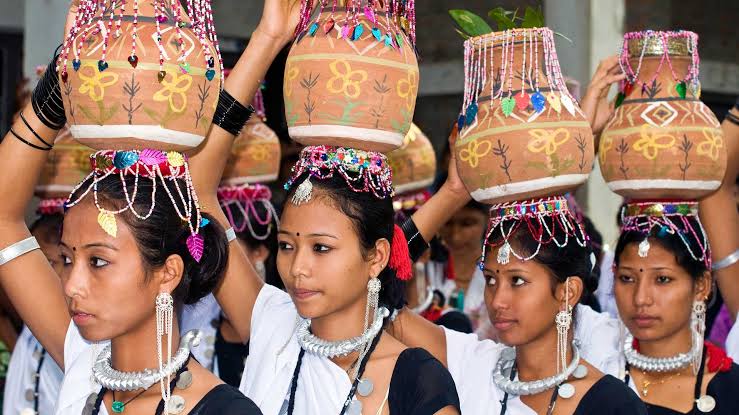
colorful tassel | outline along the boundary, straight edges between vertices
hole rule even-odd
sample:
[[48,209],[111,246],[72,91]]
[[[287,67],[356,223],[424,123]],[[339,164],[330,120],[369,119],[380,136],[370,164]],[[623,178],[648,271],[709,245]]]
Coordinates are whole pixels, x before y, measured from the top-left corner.
[[391,248],[391,252],[388,266],[395,271],[397,278],[403,281],[409,281],[412,277],[412,269],[408,244],[402,229],[398,225],[394,225],[393,238]]

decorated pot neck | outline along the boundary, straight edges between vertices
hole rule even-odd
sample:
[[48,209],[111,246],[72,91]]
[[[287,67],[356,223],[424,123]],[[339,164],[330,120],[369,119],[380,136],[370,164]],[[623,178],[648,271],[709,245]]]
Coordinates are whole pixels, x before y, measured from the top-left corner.
[[640,56],[662,56],[666,53],[672,56],[688,56],[692,53],[693,49],[697,48],[698,36],[696,33],[688,31],[648,31],[629,32],[624,35],[624,40],[628,47],[628,55],[632,58],[637,58]]

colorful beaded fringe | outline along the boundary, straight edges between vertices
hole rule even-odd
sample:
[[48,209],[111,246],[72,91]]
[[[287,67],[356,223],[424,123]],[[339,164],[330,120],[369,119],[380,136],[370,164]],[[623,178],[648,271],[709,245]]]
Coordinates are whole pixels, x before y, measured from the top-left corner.
[[[675,83],[675,89],[680,97],[685,100],[689,85],[692,94],[695,98],[699,98],[701,93],[701,87],[699,79],[699,70],[700,60],[698,52],[698,34],[688,31],[648,31],[626,33],[621,47],[619,63],[624,74],[626,74],[626,79],[620,83],[619,90],[615,103],[616,107],[620,106],[628,95],[634,90],[634,86],[640,86],[642,95],[647,95],[648,88],[655,88],[656,79],[666,62]],[[672,42],[685,42],[685,49],[691,60],[688,72],[681,78],[675,73],[669,51]],[[641,68],[645,56],[650,48],[658,50],[661,55],[659,64],[650,79],[644,80],[640,79]],[[636,69],[631,66],[630,59],[636,57],[630,53],[629,48],[630,42],[641,42],[641,48],[638,56],[639,60]]]
[[[302,0],[301,19],[296,31],[297,43],[305,36],[314,37],[320,32],[329,37],[333,31],[338,39],[359,40],[365,32],[365,23],[370,27],[371,37],[391,48],[398,49],[403,45],[404,39],[408,40],[411,46],[415,48],[416,37],[415,16],[415,0],[318,0],[317,7],[314,0]],[[330,8],[331,12],[327,18],[321,20],[323,11]],[[316,8],[318,13],[316,18],[311,20]],[[334,16],[338,12],[343,12],[343,17]]]
[[[272,195],[271,190],[266,186],[259,184],[248,184],[240,186],[232,186],[220,187],[218,190],[218,197],[220,205],[227,217],[230,224],[238,234],[248,229],[251,235],[256,239],[262,241],[268,238],[273,230],[271,225],[273,222],[279,227],[279,219],[276,211],[271,201]],[[257,224],[263,226],[268,226],[267,231],[262,235],[258,234],[253,227]],[[265,210],[265,216],[261,218],[256,208],[257,204],[261,204]],[[242,220],[237,223],[235,214],[240,214]]]
[[[131,33],[131,51],[128,62],[132,68],[136,68],[139,62],[136,48],[142,44],[137,35],[138,22],[147,18],[139,15],[139,0],[80,0],[74,22],[64,41],[57,65],[57,70],[65,83],[68,77],[67,66],[72,51],[72,67],[76,72],[81,66],[81,56],[88,45],[87,40],[99,35],[103,37],[102,56],[97,64],[99,72],[103,72],[108,68],[107,53],[110,39],[117,39],[121,36],[123,21],[132,16]],[[187,53],[182,28],[190,26],[197,37],[204,54],[206,67],[206,78],[211,81],[215,78],[215,61],[217,57],[221,70],[221,79],[223,79],[223,61],[215,29],[211,4],[211,0],[187,0],[187,7],[191,23],[187,23],[183,17],[186,13],[179,1],[153,0],[152,4],[155,12],[154,21],[156,25],[156,39],[159,56],[159,68],[158,79],[160,84],[165,78],[164,62],[169,59],[165,53],[165,48],[162,43],[163,35],[168,29],[162,26],[170,26],[176,29],[178,48],[182,53],[176,59],[180,69],[184,74],[190,71],[189,65],[186,61]],[[218,56],[213,56],[207,42],[212,42]],[[132,3],[132,14],[126,15],[126,3]]]
[[[534,114],[523,119],[528,122],[532,121],[549,106],[559,114],[563,109],[573,115],[581,112],[566,86],[560,67],[554,43],[553,32],[548,28],[534,28],[530,29],[514,29],[494,34],[470,38],[464,42],[465,76],[465,89],[462,108],[456,125],[459,131],[476,123],[480,99],[490,99],[492,108],[499,105],[505,117],[517,116],[515,109],[524,110],[530,107],[535,110]],[[513,68],[514,58],[514,50],[518,44],[522,44],[523,56],[521,68]],[[513,79],[523,77],[520,91],[515,91],[512,86]],[[549,85],[547,89],[540,88],[542,74]],[[539,44],[543,49],[543,62],[539,61]],[[497,42],[502,42],[496,53]]]
[[56,198],[52,199],[43,199],[40,201],[36,211],[37,214],[42,215],[48,215],[63,214],[65,210],[65,204],[68,199],[60,198]]
[[[489,212],[489,221],[485,239],[480,267],[484,264],[488,248],[500,246],[497,257],[498,264],[509,264],[511,254],[522,261],[531,260],[538,254],[542,246],[553,243],[559,247],[565,247],[569,242],[570,238],[574,238],[580,246],[585,247],[589,239],[582,226],[576,219],[568,206],[567,200],[563,197],[559,196],[544,199],[505,203],[493,205]],[[528,231],[534,240],[538,242],[536,250],[528,256],[518,253],[512,246],[509,241],[522,225],[526,225],[524,231]],[[491,242],[495,232],[499,232],[502,237],[500,241],[495,243]],[[547,224],[546,218],[552,218],[551,227]]]
[[[186,241],[189,252],[198,263],[201,259],[204,251],[204,239],[199,233],[199,228],[209,223],[201,217],[201,211],[197,197],[193,187],[186,156],[174,151],[166,152],[150,149],[145,150],[119,151],[107,150],[97,151],[90,156],[92,171],[82,182],[75,187],[66,203],[67,208],[77,205],[92,191],[95,205],[99,212],[97,220],[102,229],[113,238],[117,236],[117,224],[116,215],[129,211],[139,220],[146,220],[151,216],[155,208],[154,197],[158,187],[164,189],[180,219],[188,225],[191,234]],[[98,182],[112,175],[119,175],[126,199],[124,205],[119,209],[107,209],[101,205],[98,196]],[[147,213],[141,213],[135,210],[134,205],[138,197],[144,197],[152,201]],[[139,191],[138,184],[139,179],[150,179],[152,184],[152,195],[142,195]],[[134,189],[129,193],[125,183],[125,176],[135,176]],[[76,200],[72,199],[89,180],[89,186],[81,192]],[[174,196],[169,183],[173,185],[179,201]],[[179,181],[184,184],[185,192],[180,188]]]
[[[649,239],[650,235],[660,237],[670,234],[678,236],[694,260],[704,262],[707,268],[711,269],[711,258],[709,242],[698,215],[698,202],[692,201],[645,201],[630,203],[623,207],[621,214],[622,223],[621,232],[638,232],[644,235],[644,239],[639,245],[638,252],[641,257],[647,257],[650,248]],[[688,239],[691,238],[696,242],[699,252],[694,252]],[[695,229],[689,218],[693,219],[698,229]],[[657,229],[656,235],[651,234]]]
[[324,146],[307,146],[301,152],[300,157],[292,169],[290,178],[284,186],[285,190],[289,190],[299,177],[307,173],[309,176],[296,191],[297,201],[306,201],[310,199],[311,186],[310,179],[315,178],[319,180],[327,179],[338,173],[344,178],[348,186],[355,192],[370,192],[378,198],[382,199],[393,196],[392,173],[385,155],[378,152],[364,151],[351,148]]

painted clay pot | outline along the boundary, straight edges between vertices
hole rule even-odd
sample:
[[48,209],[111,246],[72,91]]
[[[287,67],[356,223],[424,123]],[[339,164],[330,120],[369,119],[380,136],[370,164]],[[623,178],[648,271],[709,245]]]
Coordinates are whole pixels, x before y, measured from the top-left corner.
[[230,156],[223,174],[222,185],[227,186],[237,186],[245,184],[266,183],[276,180],[279,174],[281,155],[279,139],[275,132],[268,127],[259,117],[252,117],[234,142]]
[[[691,82],[677,86],[690,70],[692,59],[688,37],[675,37],[663,42],[659,32],[651,32],[657,35],[642,39],[631,39],[624,51],[623,63],[636,71],[643,50],[644,55],[636,82],[625,83],[618,98],[622,101],[602,133],[599,146],[599,160],[602,173],[610,189],[625,197],[639,199],[698,199],[711,193],[719,187],[726,168],[727,156],[720,125],[712,111],[700,101],[700,86]],[[660,63],[666,44],[669,62]],[[686,96],[681,98],[680,88]]]
[[[457,123],[459,134],[454,145],[459,175],[473,198],[484,203],[498,203],[563,194],[574,189],[587,180],[593,161],[593,137],[589,123],[568,91],[558,63],[551,30],[547,28],[533,28],[497,32],[469,39],[465,42],[466,74],[464,104]],[[523,83],[520,76],[521,72],[530,74]]]
[[400,147],[412,121],[418,89],[419,71],[414,48],[403,31],[382,12],[373,13],[375,23],[362,13],[348,18],[342,7],[340,12],[325,11],[296,38],[286,62],[283,88],[286,118],[290,136],[302,144],[352,147],[365,150],[386,152]]
[[[161,0],[138,1],[138,15],[134,16],[133,2],[125,2],[121,11],[121,2],[101,1],[104,8],[98,7],[90,22],[81,24],[76,35],[68,38],[59,60],[62,96],[71,133],[81,143],[95,149],[121,150],[151,148],[161,150],[185,151],[197,147],[203,140],[210,126],[217,103],[222,77],[219,53],[209,39],[213,31],[208,27],[208,35],[199,38],[192,26],[202,27],[200,16],[192,20],[178,3]],[[110,20],[111,2],[116,16]],[[161,35],[161,47],[157,39]]]
[[68,129],[64,128],[58,135],[53,148],[49,153],[48,161],[43,167],[39,181],[35,189],[35,194],[43,199],[67,198],[78,183],[85,179],[91,170],[89,157],[93,150],[76,142],[72,137]]
[[412,124],[402,147],[388,154],[388,161],[392,170],[393,178],[393,184],[396,195],[401,195],[418,191],[429,187],[434,181],[436,170],[436,162],[434,148],[426,135],[414,124]]

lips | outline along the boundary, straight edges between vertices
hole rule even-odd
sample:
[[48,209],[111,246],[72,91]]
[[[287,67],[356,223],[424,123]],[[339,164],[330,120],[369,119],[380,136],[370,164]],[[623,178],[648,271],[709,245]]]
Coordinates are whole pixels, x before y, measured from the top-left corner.
[[72,310],[71,313],[72,318],[76,325],[81,326],[79,325],[84,325],[90,322],[94,317],[94,315],[82,311],[76,310]]
[[639,328],[648,328],[654,326],[659,320],[659,318],[655,316],[643,314],[639,314],[632,318],[632,322]]
[[510,319],[495,319],[493,322],[493,326],[499,331],[505,331],[511,328],[512,326],[516,324],[516,320]]
[[311,298],[320,293],[319,292],[319,291],[304,289],[294,289],[293,291],[293,295],[295,299],[300,300],[306,300]]

